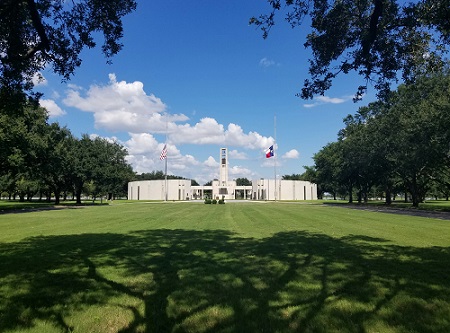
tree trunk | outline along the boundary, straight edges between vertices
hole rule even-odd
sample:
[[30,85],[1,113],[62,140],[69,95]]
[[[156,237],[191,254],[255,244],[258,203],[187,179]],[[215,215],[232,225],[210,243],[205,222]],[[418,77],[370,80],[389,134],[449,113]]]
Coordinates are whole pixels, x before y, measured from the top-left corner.
[[76,204],[81,205],[81,196],[84,182],[80,179],[77,179],[74,183],[74,194],[76,202]]
[[76,189],[75,194],[76,200],[76,204],[82,205],[81,204],[81,191],[82,193],[81,187],[80,189]]
[[417,186],[417,182],[416,177],[413,177],[412,181],[411,182],[410,187],[412,199],[413,207],[418,207],[421,200]]
[[55,189],[54,193],[55,195],[55,205],[59,205],[60,203],[60,196],[61,192],[60,194],[61,191],[59,189]]
[[386,186],[385,193],[386,191],[386,205],[391,205],[392,203],[391,194],[391,190],[389,186]]
[[362,202],[362,192],[361,188],[358,192],[357,196],[357,200],[360,205]]

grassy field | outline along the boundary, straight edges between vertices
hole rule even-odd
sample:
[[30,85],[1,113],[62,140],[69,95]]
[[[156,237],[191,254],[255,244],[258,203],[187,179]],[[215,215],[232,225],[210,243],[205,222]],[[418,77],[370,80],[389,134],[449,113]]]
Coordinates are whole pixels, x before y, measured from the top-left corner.
[[347,209],[342,207],[291,203],[228,203],[224,205],[206,205],[199,203],[117,203],[107,206],[67,207],[47,210],[0,213],[0,332],[359,332],[450,332],[450,221]]

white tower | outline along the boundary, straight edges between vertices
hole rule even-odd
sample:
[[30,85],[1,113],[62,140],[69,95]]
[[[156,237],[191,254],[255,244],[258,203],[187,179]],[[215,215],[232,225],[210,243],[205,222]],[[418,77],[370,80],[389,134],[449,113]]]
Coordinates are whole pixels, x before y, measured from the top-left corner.
[[221,148],[220,153],[220,174],[219,185],[220,187],[224,187],[228,185],[228,163],[227,152],[227,148]]

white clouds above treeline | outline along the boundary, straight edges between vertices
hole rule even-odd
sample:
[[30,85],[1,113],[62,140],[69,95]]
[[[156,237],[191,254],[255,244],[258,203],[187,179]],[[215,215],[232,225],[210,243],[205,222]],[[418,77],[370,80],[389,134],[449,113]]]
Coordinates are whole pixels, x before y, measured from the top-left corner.
[[50,99],[40,99],[39,103],[41,107],[45,108],[48,112],[49,117],[51,117],[53,118],[62,116],[66,114],[66,112],[58,106],[54,100]]
[[137,81],[130,83],[123,81],[118,82],[114,74],[109,74],[109,84],[103,86],[93,85],[86,91],[81,87],[70,85],[63,103],[67,106],[76,108],[83,111],[93,113],[96,127],[115,132],[144,133],[152,133],[159,134],[167,132],[169,141],[175,144],[194,144],[201,145],[208,144],[229,145],[251,149],[260,149],[267,146],[273,142],[273,138],[263,136],[256,132],[245,133],[239,125],[231,123],[226,126],[218,123],[214,118],[205,117],[193,125],[188,123],[189,119],[185,114],[169,114],[165,103],[159,98],[152,94],[148,95],[144,90],[144,86],[142,82]]
[[304,104],[303,106],[306,108],[312,108],[320,105],[329,104],[341,104],[346,102],[352,100],[354,96],[344,96],[339,98],[337,97],[321,96],[317,96],[313,98],[313,103]]
[[[159,154],[165,144],[157,140],[156,135],[161,136],[167,134],[167,149],[170,160],[169,173],[193,178],[201,182],[210,180],[218,177],[218,168],[219,164],[211,155],[205,160],[199,160],[192,154],[182,154],[178,147],[184,145],[211,145],[237,148],[229,150],[229,159],[235,160],[249,161],[248,151],[255,151],[259,157],[260,152],[274,143],[274,139],[269,136],[264,136],[254,131],[245,132],[241,126],[235,123],[221,124],[215,119],[210,117],[205,117],[193,124],[185,114],[169,114],[167,105],[157,96],[145,92],[143,83],[139,81],[130,82],[118,81],[115,74],[109,74],[109,80],[107,84],[96,84],[86,88],[70,84],[62,97],[55,95],[55,99],[41,99],[41,105],[47,109],[51,117],[59,117],[67,113],[57,103],[58,99],[66,107],[92,113],[95,127],[113,133],[128,133],[129,139],[121,142],[127,149],[129,154],[128,161],[138,173],[164,169],[164,162],[159,160]],[[230,174],[233,178],[254,176],[255,172],[246,166],[236,166],[230,165]],[[281,156],[286,159],[298,158],[298,152],[294,149]],[[265,66],[272,63],[264,60],[261,65]],[[260,166],[265,167],[267,162],[262,162]],[[47,82],[46,78],[41,78],[41,82]]]

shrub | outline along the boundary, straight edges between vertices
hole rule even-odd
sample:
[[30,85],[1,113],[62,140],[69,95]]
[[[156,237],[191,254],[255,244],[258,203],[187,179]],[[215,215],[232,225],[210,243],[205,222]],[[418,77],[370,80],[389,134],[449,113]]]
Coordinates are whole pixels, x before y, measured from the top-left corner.
[[222,199],[218,201],[218,204],[225,204],[225,200],[223,199]]
[[217,204],[217,200],[215,199],[213,199],[212,202],[212,204]]
[[212,203],[211,199],[205,199],[204,203],[207,204],[211,204]]

